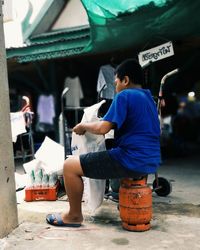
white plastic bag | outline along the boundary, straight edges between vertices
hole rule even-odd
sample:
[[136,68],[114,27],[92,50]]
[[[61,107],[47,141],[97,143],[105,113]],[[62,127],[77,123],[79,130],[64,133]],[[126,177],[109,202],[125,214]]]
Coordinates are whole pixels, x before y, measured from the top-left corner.
[[24,121],[24,116],[23,112],[19,111],[21,112],[10,113],[11,126],[12,138],[12,142],[14,142],[14,144],[17,140],[17,136],[19,135],[27,132],[26,128],[25,119]]
[[[103,135],[97,135],[90,133],[87,132],[83,135],[78,135],[73,132],[72,135],[72,140],[71,144],[72,154],[74,155],[78,155],[86,153],[91,152],[103,151],[106,150],[105,143],[105,139]],[[84,199],[89,208],[93,212],[102,204],[104,196],[105,190],[105,184],[106,180],[100,180],[92,179],[85,177],[83,177],[84,185]],[[104,102],[105,104],[105,100],[102,100],[102,101],[89,107],[84,109],[84,114],[82,118],[81,122],[91,122],[98,121],[99,119],[97,115],[99,109]]]
[[57,173],[58,175],[62,175],[63,173],[64,153],[64,146],[61,145],[51,139],[47,136],[46,136],[42,144],[35,154],[35,158],[40,161],[44,163],[43,167],[45,172],[48,174],[52,173],[53,172]]

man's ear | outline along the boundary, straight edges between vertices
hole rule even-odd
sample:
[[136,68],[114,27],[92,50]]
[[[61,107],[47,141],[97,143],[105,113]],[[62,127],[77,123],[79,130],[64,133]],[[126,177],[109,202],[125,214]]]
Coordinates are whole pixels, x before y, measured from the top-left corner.
[[123,81],[126,86],[129,84],[130,80],[128,76],[124,76],[124,81]]

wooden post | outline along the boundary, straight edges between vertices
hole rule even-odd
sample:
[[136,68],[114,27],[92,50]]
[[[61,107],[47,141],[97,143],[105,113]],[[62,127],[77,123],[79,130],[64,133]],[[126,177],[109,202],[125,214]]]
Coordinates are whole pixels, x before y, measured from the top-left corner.
[[11,232],[18,224],[17,210],[16,197],[15,185],[14,170],[14,166],[13,149],[11,135],[10,114],[9,97],[9,93],[7,73],[7,67],[5,45],[3,28],[2,5],[2,1],[0,0],[0,214],[0,238],[2,238]]

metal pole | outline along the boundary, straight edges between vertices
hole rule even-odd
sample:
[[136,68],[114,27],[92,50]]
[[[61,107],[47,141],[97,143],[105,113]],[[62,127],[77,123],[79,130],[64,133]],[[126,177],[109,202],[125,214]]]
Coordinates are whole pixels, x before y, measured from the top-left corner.
[[0,0],[0,77],[0,138],[0,209],[1,213],[0,220],[0,238],[2,238],[11,232],[18,224],[17,212],[16,193],[14,173],[14,164],[13,149],[11,135],[10,113],[9,100],[9,93],[7,73],[6,53],[5,49],[4,34],[3,29],[2,6],[2,1]]
[[177,69],[179,68],[175,69],[169,72],[165,75],[162,77],[159,91],[159,97],[157,107],[158,111],[160,111],[161,99],[163,95],[163,85],[164,85],[167,78],[177,73],[178,73],[179,69]]
[[64,151],[65,155],[64,156],[64,160],[66,157],[67,152],[66,145],[66,136],[65,121],[64,106],[64,99],[66,94],[69,90],[69,89],[67,86],[63,91],[61,97],[61,104],[62,120],[63,131],[64,139],[63,137],[64,141]]

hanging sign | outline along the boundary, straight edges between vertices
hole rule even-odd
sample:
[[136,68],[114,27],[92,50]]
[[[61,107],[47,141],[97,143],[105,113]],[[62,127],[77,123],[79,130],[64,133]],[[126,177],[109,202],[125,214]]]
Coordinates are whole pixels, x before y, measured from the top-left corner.
[[155,61],[161,60],[163,59],[174,55],[173,45],[171,41],[166,43],[148,50],[140,52],[138,55],[140,65],[143,67],[148,64]]

